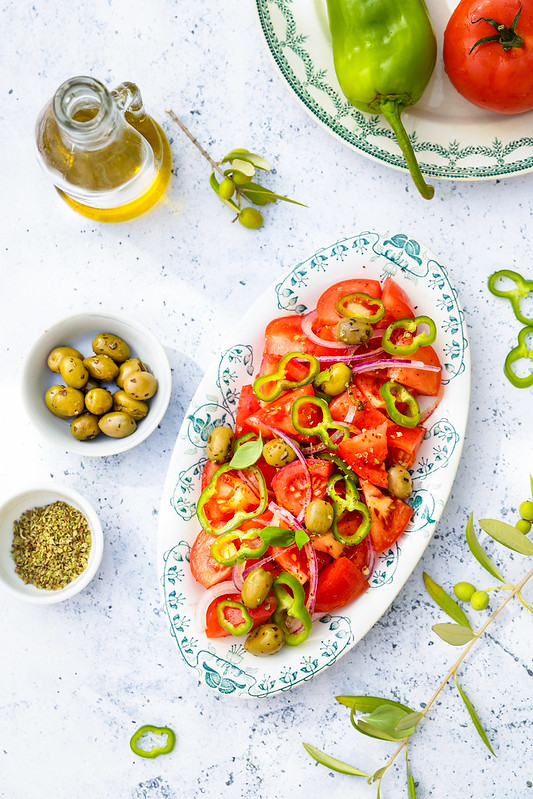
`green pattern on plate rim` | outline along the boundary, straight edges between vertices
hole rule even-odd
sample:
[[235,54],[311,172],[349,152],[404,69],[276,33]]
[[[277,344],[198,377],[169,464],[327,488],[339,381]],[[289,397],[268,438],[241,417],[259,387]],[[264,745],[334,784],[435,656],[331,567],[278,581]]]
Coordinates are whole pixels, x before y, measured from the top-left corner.
[[[165,609],[173,636],[183,661],[197,672],[206,685],[219,693],[262,698],[286,690],[306,681],[334,663],[358,641],[384,612],[407,578],[426,546],[441,514],[457,468],[466,421],[466,409],[461,420],[431,417],[417,463],[412,471],[414,491],[410,500],[414,513],[407,531],[392,548],[378,556],[371,580],[371,588],[354,604],[363,609],[371,597],[380,597],[380,611],[366,627],[348,613],[327,614],[316,622],[313,645],[284,650],[272,658],[255,658],[247,653],[238,639],[209,640],[201,632],[195,618],[196,606],[189,597],[192,585],[197,588],[189,569],[190,544],[199,529],[195,517],[195,507],[205,458],[205,443],[212,428],[219,424],[234,424],[240,386],[250,382],[255,370],[254,359],[260,360],[261,353],[248,343],[232,345],[225,350],[200,385],[179,432],[163,495],[160,517],[160,567]],[[469,356],[463,313],[444,267],[417,241],[403,234],[387,236],[367,231],[319,250],[294,268],[273,289],[275,300],[273,310],[302,313],[307,309],[306,298],[317,299],[312,287],[321,281],[324,286],[350,275],[349,257],[364,260],[372,277],[383,279],[389,275],[425,288],[432,295],[444,363],[443,380],[453,394],[454,384],[468,406],[469,382]],[[249,318],[257,324],[257,315],[252,307]]]
[[[316,47],[309,45],[309,21],[317,15],[316,1],[298,5],[291,0],[256,0],[259,21],[271,55],[288,85],[309,112],[335,135],[363,154],[397,169],[406,171],[405,161],[395,142],[394,134],[382,116],[366,114],[351,106],[342,92],[335,75],[332,56],[325,57]],[[533,170],[533,138],[529,133],[532,127],[521,120],[512,125],[500,115],[494,115],[477,142],[463,141],[460,120],[452,119],[450,127],[454,137],[445,142],[421,138],[416,129],[409,135],[422,171],[428,177],[444,179],[480,180],[508,176]],[[501,129],[502,133],[498,137],[494,132]],[[517,135],[517,126],[524,135]],[[523,115],[514,115],[516,121]]]

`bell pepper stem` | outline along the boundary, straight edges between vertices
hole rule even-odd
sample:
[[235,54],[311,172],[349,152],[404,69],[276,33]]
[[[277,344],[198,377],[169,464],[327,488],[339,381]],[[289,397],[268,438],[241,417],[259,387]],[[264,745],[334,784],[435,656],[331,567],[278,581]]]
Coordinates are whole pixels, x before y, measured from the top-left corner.
[[421,195],[426,199],[432,199],[434,195],[434,188],[426,183],[419,166],[410,140],[401,119],[401,108],[399,104],[393,100],[389,99],[385,99],[379,102],[379,109],[390,125],[394,132],[405,159],[412,178]]

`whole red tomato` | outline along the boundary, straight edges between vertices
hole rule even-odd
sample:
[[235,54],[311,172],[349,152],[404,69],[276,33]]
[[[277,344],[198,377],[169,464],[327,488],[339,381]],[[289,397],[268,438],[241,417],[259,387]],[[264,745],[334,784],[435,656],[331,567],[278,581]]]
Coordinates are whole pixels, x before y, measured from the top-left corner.
[[505,114],[521,113],[533,109],[533,0],[461,0],[452,15],[445,30],[443,53],[445,69],[452,83],[459,93],[472,103],[482,108]]

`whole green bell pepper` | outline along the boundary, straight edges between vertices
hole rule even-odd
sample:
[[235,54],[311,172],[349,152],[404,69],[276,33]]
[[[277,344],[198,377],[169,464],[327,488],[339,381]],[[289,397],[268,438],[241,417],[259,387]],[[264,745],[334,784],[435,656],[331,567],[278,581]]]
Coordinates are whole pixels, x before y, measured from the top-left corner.
[[404,109],[413,105],[420,99],[432,75],[436,61],[437,45],[431,21],[424,0],[327,0],[329,23],[332,36],[334,64],[338,80],[342,90],[351,104],[362,111],[374,114],[383,114],[393,129],[415,184],[424,198],[431,199],[435,190],[425,182],[400,115]]

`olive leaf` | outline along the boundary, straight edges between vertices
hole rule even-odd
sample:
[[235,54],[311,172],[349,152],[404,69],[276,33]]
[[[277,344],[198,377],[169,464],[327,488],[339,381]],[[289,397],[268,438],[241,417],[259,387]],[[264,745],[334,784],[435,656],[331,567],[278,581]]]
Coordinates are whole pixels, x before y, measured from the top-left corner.
[[308,754],[319,763],[335,771],[342,773],[356,776],[369,777],[370,775],[359,769],[330,756],[311,745],[303,742],[303,745]]
[[229,463],[232,468],[239,469],[244,469],[256,463],[262,453],[263,447],[263,442],[262,437],[260,434],[257,439],[241,444],[235,452]]
[[372,775],[367,780],[368,784],[371,784],[381,778],[388,768],[386,766],[379,769]]
[[407,713],[414,712],[412,709],[396,701],[385,698],[374,696],[352,695],[341,695],[335,697],[336,701],[345,706],[352,708],[357,711],[364,713],[370,713],[382,705],[388,705],[399,708]]
[[299,202],[282,195],[277,194],[257,184],[249,183],[239,188],[247,199],[255,204],[263,205],[269,202],[276,202],[276,199],[306,207],[303,203]]
[[482,726],[479,718],[472,704],[461,687],[458,682],[456,673],[454,676],[456,685],[476,729],[482,740],[493,755],[496,756],[493,750],[486,734]]
[[443,588],[439,585],[424,571],[423,576],[425,587],[432,598],[447,615],[460,625],[471,628],[470,622],[462,609],[446,592]]
[[458,624],[442,623],[433,625],[432,628],[441,639],[454,646],[462,646],[475,638],[475,634],[470,627]]
[[231,171],[235,172],[239,172],[246,176],[252,178],[255,174],[255,168],[253,164],[246,160],[236,158],[231,160]]
[[393,736],[384,731],[379,730],[371,725],[366,723],[361,717],[355,720],[353,726],[357,731],[369,737],[387,741],[396,742],[405,736],[399,735]]
[[221,196],[219,190],[219,184],[214,173],[215,172],[211,173],[209,181],[212,188],[223,203],[233,211],[238,214],[240,213],[240,209],[238,205],[230,199],[228,200]]
[[494,565],[481,546],[475,533],[473,521],[473,515],[471,514],[468,520],[466,528],[466,541],[472,553],[481,566],[494,577],[502,582],[506,582],[503,576],[500,572]]
[[407,776],[407,780],[408,794],[409,799],[416,799],[415,785],[414,780],[412,776],[408,774]]
[[412,728],[414,729],[420,721],[424,716],[424,713],[419,711],[415,711],[406,715],[397,722],[395,730],[399,732],[408,730]]
[[522,533],[514,527],[504,522],[492,519],[483,519],[478,521],[481,528],[490,536],[505,547],[524,555],[533,556],[533,543]]
[[236,159],[246,161],[256,167],[265,171],[270,171],[272,166],[261,156],[251,152],[243,148],[236,148],[229,153],[219,162],[222,163],[232,162]]

